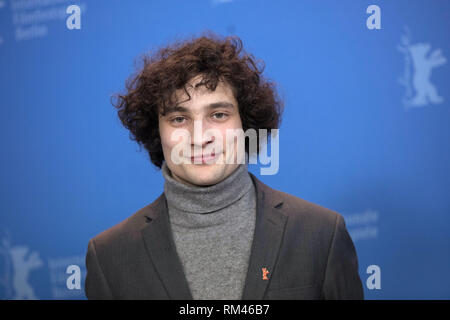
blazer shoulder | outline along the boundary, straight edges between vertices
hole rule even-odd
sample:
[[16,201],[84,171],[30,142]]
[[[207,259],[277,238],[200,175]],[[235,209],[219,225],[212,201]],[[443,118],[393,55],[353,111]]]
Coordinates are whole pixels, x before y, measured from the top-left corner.
[[309,222],[322,225],[327,225],[334,227],[338,219],[342,219],[342,215],[331,209],[304,199],[286,192],[272,188],[258,180],[257,183],[258,184],[257,188],[264,192],[267,204],[279,209],[284,215],[288,216],[289,220],[299,220],[305,223]]
[[107,246],[120,246],[127,242],[131,242],[140,236],[140,231],[146,224],[148,218],[152,218],[158,213],[158,209],[161,202],[165,200],[163,193],[158,198],[151,203],[140,209],[124,220],[117,224],[101,232],[91,239],[95,244],[97,250]]
[[335,223],[333,222],[341,215],[337,212],[331,209],[318,204],[282,191],[277,191],[285,200],[285,211],[288,215],[293,217],[304,218],[309,217],[315,219],[326,221]]

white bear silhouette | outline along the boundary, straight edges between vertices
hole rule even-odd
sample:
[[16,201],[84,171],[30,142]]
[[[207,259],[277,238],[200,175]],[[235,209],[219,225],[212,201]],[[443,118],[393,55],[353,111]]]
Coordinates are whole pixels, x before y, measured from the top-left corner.
[[15,293],[14,299],[37,299],[32,288],[28,282],[28,276],[31,270],[36,268],[42,266],[43,263],[39,256],[38,252],[33,252],[27,256],[29,249],[24,246],[15,246],[10,249],[10,253],[12,261],[14,271],[13,276],[13,286]]
[[443,57],[440,49],[434,50],[431,55],[427,56],[427,54],[430,50],[430,45],[426,43],[417,43],[419,44],[410,45],[408,49],[411,55],[415,72],[413,76],[413,86],[416,91],[416,94],[409,103],[414,106],[422,106],[428,104],[427,97],[429,102],[437,104],[443,102],[443,98],[439,96],[436,89],[430,80],[431,73],[432,69],[446,63],[445,57]]

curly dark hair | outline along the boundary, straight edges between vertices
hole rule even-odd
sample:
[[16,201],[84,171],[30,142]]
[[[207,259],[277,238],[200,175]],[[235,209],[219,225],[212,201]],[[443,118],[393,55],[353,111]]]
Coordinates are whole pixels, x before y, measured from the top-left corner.
[[[118,115],[124,127],[130,130],[130,138],[146,149],[153,164],[161,169],[164,158],[159,131],[159,114],[164,115],[167,106],[173,106],[173,94],[176,89],[184,89],[187,94],[185,85],[193,78],[198,75],[202,76],[202,81],[195,86],[204,85],[210,90],[214,91],[219,81],[223,80],[230,85],[237,101],[244,133],[247,129],[255,129],[258,136],[258,129],[267,129],[269,138],[270,129],[278,129],[281,122],[281,117],[284,106],[275,89],[275,83],[268,80],[262,76],[264,65],[258,68],[257,61],[254,56],[245,52],[240,38],[236,36],[221,37],[208,30],[199,37],[176,41],[170,45],[157,49],[154,54],[142,54],[143,65],[136,73],[126,80],[126,94],[117,94],[113,96],[118,99],[111,104],[118,109]],[[244,150],[249,154],[249,147],[247,142]],[[260,148],[260,142],[258,137],[257,153]]]

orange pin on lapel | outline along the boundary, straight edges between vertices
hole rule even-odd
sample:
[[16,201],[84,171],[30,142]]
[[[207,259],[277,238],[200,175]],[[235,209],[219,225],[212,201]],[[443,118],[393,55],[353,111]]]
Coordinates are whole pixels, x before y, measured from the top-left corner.
[[270,272],[265,268],[262,268],[262,274],[263,272],[262,277],[263,280],[268,280],[267,274]]

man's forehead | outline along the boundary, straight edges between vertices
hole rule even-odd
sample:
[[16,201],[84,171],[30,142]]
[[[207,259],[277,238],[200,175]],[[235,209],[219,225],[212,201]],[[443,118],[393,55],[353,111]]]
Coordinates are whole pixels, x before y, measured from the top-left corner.
[[211,96],[215,96],[220,95],[229,96],[234,99],[233,91],[231,87],[227,82],[218,80],[215,90],[211,90],[207,88],[205,84],[201,83],[201,79],[198,80],[192,80],[185,85],[184,88],[178,89],[174,92],[174,98],[180,105],[184,100],[188,100],[189,96],[191,96],[191,99],[195,97],[207,98]]
[[211,91],[203,85],[196,87],[186,87],[187,92],[183,89],[179,89],[174,93],[172,105],[167,108],[166,111],[170,111],[177,107],[181,107],[189,109],[193,111],[199,111],[205,108],[225,106],[223,107],[237,106],[237,103],[235,99],[234,94],[230,86],[223,82],[219,82],[215,90]]
[[198,85],[204,80],[204,76],[202,75],[197,75],[191,79],[186,83],[186,87],[190,87],[194,88]]

